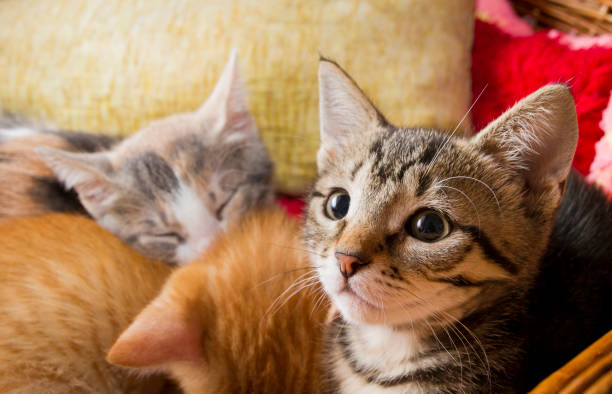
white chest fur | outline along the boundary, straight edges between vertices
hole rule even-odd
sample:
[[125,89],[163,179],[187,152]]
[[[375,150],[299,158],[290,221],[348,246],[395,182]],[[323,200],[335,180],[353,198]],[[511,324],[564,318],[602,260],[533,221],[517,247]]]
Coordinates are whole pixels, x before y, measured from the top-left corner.
[[416,330],[396,330],[383,326],[350,326],[339,330],[331,355],[335,378],[341,393],[417,393],[426,392],[425,388],[407,379],[400,384],[387,384],[395,380],[409,376],[417,371],[433,367],[447,360],[448,355],[439,353],[427,354],[428,348],[428,342],[420,340],[421,336]]

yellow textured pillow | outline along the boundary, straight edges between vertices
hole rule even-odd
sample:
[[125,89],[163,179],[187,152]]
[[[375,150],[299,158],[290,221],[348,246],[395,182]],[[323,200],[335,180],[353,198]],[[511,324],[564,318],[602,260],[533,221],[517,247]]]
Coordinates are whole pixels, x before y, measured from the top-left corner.
[[454,128],[467,109],[470,99],[470,51],[472,39],[473,0],[258,0],[211,1],[197,0],[52,0],[0,0],[0,107],[47,119],[61,127],[122,135],[132,132],[151,120],[198,107],[209,94],[232,48],[237,48],[249,92],[249,102],[265,142],[276,164],[279,190],[298,194],[307,188],[315,174],[315,153],[319,143],[318,128],[316,72],[319,53],[338,61],[359,83],[393,123]]

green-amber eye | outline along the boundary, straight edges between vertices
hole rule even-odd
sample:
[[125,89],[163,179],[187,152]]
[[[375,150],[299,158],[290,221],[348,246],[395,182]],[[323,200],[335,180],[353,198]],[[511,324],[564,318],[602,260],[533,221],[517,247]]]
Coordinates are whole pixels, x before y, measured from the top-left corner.
[[418,212],[414,215],[412,217],[407,224],[406,229],[413,237],[425,242],[436,242],[446,237],[450,233],[451,227],[450,223],[444,215],[434,210],[426,209]]
[[326,202],[325,208],[325,212],[328,217],[333,220],[339,220],[345,217],[348,212],[350,204],[350,197],[348,193],[344,190],[336,190],[329,196]]

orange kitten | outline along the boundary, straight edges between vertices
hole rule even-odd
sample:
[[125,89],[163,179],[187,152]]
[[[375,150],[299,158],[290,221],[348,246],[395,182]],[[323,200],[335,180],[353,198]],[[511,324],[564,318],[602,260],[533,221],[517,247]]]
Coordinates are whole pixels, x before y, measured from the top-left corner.
[[[317,305],[316,301],[325,302],[300,242],[301,235],[299,223],[280,212],[265,212],[255,214],[233,227],[216,241],[200,261],[177,270],[170,278],[159,296],[143,311],[120,337],[108,354],[108,360],[115,364],[147,370],[160,370],[168,372],[179,382],[185,393],[312,393],[322,391],[322,377],[318,364],[326,312],[325,305]],[[308,290],[301,290],[298,296],[291,296],[305,286]]]
[[[142,312],[114,345],[108,357],[113,363],[141,369],[145,372],[160,371],[169,372],[187,393],[252,392],[318,392],[322,381],[318,366],[326,303],[301,244],[299,223],[280,212],[263,211],[233,225],[212,244],[210,250],[195,263],[178,269],[169,279],[160,295]],[[142,375],[109,364],[104,358],[121,331],[158,292],[170,271],[168,267],[144,257],[85,217],[56,214],[42,217],[14,219],[0,224],[0,238],[4,241],[0,259],[0,392],[156,393],[160,386],[159,377],[135,378]],[[296,298],[290,295],[305,287]]]
[[0,255],[0,364],[0,392],[47,393],[154,393],[160,384],[160,379],[141,379],[107,363],[104,359],[105,354],[119,333],[159,290],[170,271],[168,267],[144,257],[86,217],[55,214],[47,216],[7,220],[0,225],[2,248]]

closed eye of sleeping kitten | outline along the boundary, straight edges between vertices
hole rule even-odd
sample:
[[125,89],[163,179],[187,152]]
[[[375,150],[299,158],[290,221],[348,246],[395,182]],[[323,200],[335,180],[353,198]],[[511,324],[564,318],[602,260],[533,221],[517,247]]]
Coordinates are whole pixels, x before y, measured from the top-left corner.
[[388,123],[348,75],[333,62],[322,60],[319,68],[321,147],[318,153],[319,175],[306,212],[306,239],[321,282],[339,313],[330,327],[324,356],[336,390],[343,393],[525,392],[612,328],[612,207],[600,190],[585,183],[581,176],[570,171],[578,135],[575,108],[570,91],[565,85],[549,85],[528,96],[471,139],[434,130],[398,128]]
[[[322,293],[301,243],[301,225],[281,211],[263,210],[250,213],[240,221],[235,221],[215,239],[204,254],[193,263],[175,270],[139,254],[86,217],[62,214],[12,219],[0,223],[0,238],[4,241],[0,258],[0,393],[159,393],[163,388],[160,376],[151,372],[167,372],[175,379],[186,394],[213,393],[316,393],[322,391],[323,374],[319,367],[327,311]],[[108,359],[115,364],[136,368],[139,372],[112,365],[104,359],[110,348]],[[122,335],[118,335],[155,296]],[[295,297],[292,293],[302,287],[308,288]]]
[[[216,233],[234,219],[253,207],[271,202],[272,196],[272,164],[260,139],[254,119],[248,110],[242,81],[239,76],[236,55],[233,53],[210,97],[194,112],[175,115],[154,122],[122,141],[114,143],[106,137],[92,136],[88,141],[83,134],[73,135],[55,132],[43,133],[24,127],[15,126],[0,132],[0,170],[7,175],[0,179],[0,217],[38,214],[47,211],[85,211],[101,225],[145,255],[172,264],[184,264],[196,257],[208,244]],[[68,191],[61,191],[53,179],[58,179]],[[43,162],[31,157],[34,148]],[[91,149],[78,149],[87,142]],[[108,150],[96,148],[107,145]],[[44,164],[54,172],[49,173]]]

